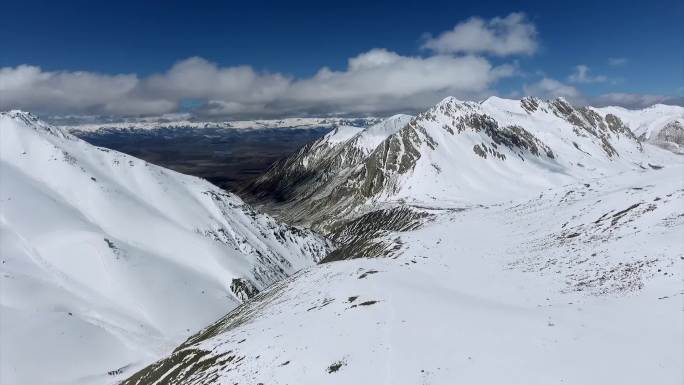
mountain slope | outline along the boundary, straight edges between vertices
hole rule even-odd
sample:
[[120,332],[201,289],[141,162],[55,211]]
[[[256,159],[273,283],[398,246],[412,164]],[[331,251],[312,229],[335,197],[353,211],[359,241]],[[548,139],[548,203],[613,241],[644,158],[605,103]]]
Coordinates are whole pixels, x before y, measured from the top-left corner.
[[22,111],[0,112],[0,250],[2,258],[0,285],[0,331],[3,340],[0,356],[0,374],[3,384],[114,382],[136,367],[160,356],[198,328],[207,324],[263,289],[302,268],[315,264],[331,250],[328,242],[311,231],[284,225],[248,206],[239,199],[198,178],[186,176],[107,149],[94,147]]
[[613,107],[593,108],[593,110],[602,115],[611,114],[617,116],[634,132],[636,136],[643,140],[666,148],[678,153],[684,153],[684,107],[659,104],[640,110],[631,110],[620,107]]
[[[562,99],[547,101],[528,98],[518,101],[491,98],[479,104],[448,98],[390,134],[372,150],[337,169],[352,139],[365,131],[333,132],[328,139],[307,146],[257,181],[262,187],[282,188],[282,201],[266,201],[265,206],[285,216],[322,228],[342,244],[323,263],[300,272],[268,289],[193,336],[168,356],[131,376],[124,385],[290,384],[544,384],[680,384],[682,380],[684,316],[681,310],[684,237],[684,159],[647,143],[642,145],[619,117],[572,106]],[[308,170],[314,177],[292,178],[293,170]],[[311,195],[290,194],[299,191],[312,191]]]
[[263,199],[267,198],[287,202],[295,199],[299,201],[320,199],[340,177],[340,176],[366,160],[369,155],[382,141],[402,128],[412,118],[407,115],[396,115],[366,128],[350,126],[341,126],[337,127],[323,137],[305,146],[290,156],[274,164],[268,171],[246,187],[244,191]]
[[581,182],[537,191],[533,198],[492,204],[470,203],[455,207],[447,202],[436,202],[430,210],[434,219],[418,230],[384,235],[388,239],[399,238],[401,245],[385,258],[357,259],[321,264],[299,273],[251,300],[181,344],[172,354],[130,377],[124,385],[179,384],[185,385],[236,384],[484,384],[634,384],[655,383],[667,385],[682,384],[684,321],[681,309],[684,236],[684,163],[673,156],[673,162],[660,169],[636,169],[609,176],[585,177]]
[[[651,147],[647,151],[619,118],[611,114],[600,115],[590,108],[575,108],[562,99],[547,101],[531,98],[508,100],[493,97],[481,103],[460,101],[454,98],[447,98],[429,110],[407,121],[402,121],[403,126],[391,133],[371,151],[359,153],[352,162],[345,162],[350,145],[327,146],[320,150],[325,139],[308,146],[276,165],[244,191],[267,209],[297,223],[303,223],[328,232],[334,231],[341,221],[357,217],[384,205],[406,203],[421,206],[430,205],[434,202],[490,202],[528,197],[541,189],[555,187],[579,180],[589,175],[608,174],[646,167],[645,158],[657,162],[667,157]],[[312,156],[316,160],[311,167],[306,163]],[[368,128],[355,133],[360,137]]]

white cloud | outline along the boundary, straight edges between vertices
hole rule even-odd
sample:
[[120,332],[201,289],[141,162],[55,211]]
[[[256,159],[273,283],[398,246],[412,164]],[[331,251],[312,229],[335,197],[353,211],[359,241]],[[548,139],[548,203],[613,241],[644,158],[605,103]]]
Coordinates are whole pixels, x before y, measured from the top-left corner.
[[558,97],[563,97],[574,103],[581,103],[583,99],[579,91],[574,87],[563,83],[557,80],[546,77],[537,82],[530,84],[526,84],[523,86],[523,90],[526,95],[535,96],[546,99],[550,99]]
[[440,53],[466,53],[489,54],[504,56],[518,54],[530,55],[536,52],[538,45],[536,27],[529,21],[524,13],[512,13],[502,18],[496,17],[488,21],[478,17],[474,17],[458,24],[451,30],[442,33],[436,37],[429,37],[422,47]]
[[42,71],[39,67],[24,66],[0,68],[0,109],[19,108],[56,114],[151,115],[178,112],[183,100],[198,100],[202,106],[197,113],[215,116],[259,116],[316,113],[371,113],[421,109],[449,94],[465,97],[482,96],[497,79],[513,75],[514,67],[510,65],[494,66],[483,57],[437,55],[424,58],[405,56],[382,49],[374,49],[349,59],[347,69],[342,71],[333,71],[324,67],[310,78],[296,79],[276,73],[259,73],[249,66],[221,67],[202,58],[194,57],[177,62],[168,71],[141,79],[134,75],[108,75],[86,72],[58,72]]
[[617,57],[613,58],[609,58],[608,60],[608,64],[611,66],[621,66],[627,64],[628,60],[627,58],[621,57]]
[[[74,72],[60,71],[56,72],[42,71],[40,67],[25,65],[20,65],[16,67],[8,67],[0,68],[0,108],[4,109],[20,107],[48,111],[73,111],[84,112],[93,111],[118,113],[123,111],[118,107],[126,107],[127,113],[133,114],[140,113],[164,113],[171,107],[162,100],[155,101],[137,100],[132,94],[139,85],[139,80],[136,75],[129,74],[121,75],[104,75],[95,73],[79,71]],[[137,101],[146,105],[141,108],[137,106]]]
[[591,75],[591,71],[589,67],[585,65],[578,65],[574,67],[574,72],[568,77],[568,81],[575,83],[595,83],[604,82],[608,80],[606,76],[602,75]]
[[456,25],[454,29],[426,42],[436,53],[426,56],[405,56],[380,48],[368,51],[348,59],[347,69],[335,71],[323,66],[311,77],[298,79],[278,73],[259,72],[248,66],[223,67],[199,57],[192,57],[175,63],[167,71],[142,78],[134,74],[109,75],[79,71],[43,71],[40,67],[24,65],[0,68],[0,109],[20,108],[55,115],[150,116],[181,112],[192,106],[193,113],[219,117],[277,116],[297,114],[369,114],[420,110],[449,95],[465,98],[480,98],[491,93],[491,88],[499,79],[517,74],[517,63],[494,65],[480,54],[491,53],[496,55],[531,54],[536,50],[536,29],[522,13],[514,13],[502,18],[497,17],[487,21],[475,17]]
[[238,100],[244,103],[263,103],[281,95],[286,91],[291,81],[286,77],[280,74],[258,73],[249,66],[221,67],[202,58],[193,57],[181,61],[172,66],[167,72],[159,75],[154,75],[144,81],[141,88],[144,93],[155,95],[162,95],[176,100],[190,98],[199,99]]
[[501,77],[510,76],[514,70],[509,66],[494,67],[485,59],[473,56],[457,57],[439,55],[426,58],[402,56],[383,49],[375,49],[349,59],[346,71],[334,71],[324,68],[311,78],[294,82],[284,103],[305,106],[312,105],[322,107],[327,106],[345,111],[356,109],[361,112],[386,111],[395,108],[423,108],[447,95],[454,94],[465,96],[480,94]]

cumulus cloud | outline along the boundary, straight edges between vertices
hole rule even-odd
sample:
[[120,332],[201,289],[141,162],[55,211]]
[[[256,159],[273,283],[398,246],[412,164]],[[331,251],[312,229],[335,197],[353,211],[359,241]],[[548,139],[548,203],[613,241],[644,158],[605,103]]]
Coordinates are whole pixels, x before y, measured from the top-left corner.
[[[144,113],[160,113],[165,112],[171,107],[163,101],[136,100],[130,97],[139,85],[139,80],[136,75],[129,74],[121,75],[108,75],[79,71],[74,72],[60,71],[56,72],[44,71],[38,66],[20,65],[16,67],[0,68],[0,108],[4,109],[13,108],[27,108],[53,112],[60,111],[70,111],[87,112],[92,111],[118,113],[125,109],[129,114]],[[148,104],[143,106],[138,104]]]
[[578,65],[574,67],[574,72],[568,77],[568,81],[575,83],[597,83],[604,82],[608,80],[606,76],[602,75],[592,75],[589,67],[585,65]]
[[538,46],[536,26],[529,21],[524,13],[512,13],[505,17],[497,17],[487,20],[478,17],[474,17],[458,24],[451,30],[442,33],[435,37],[428,37],[422,47],[440,53],[465,53],[488,54],[503,56],[519,54],[530,55],[536,52]]
[[133,74],[110,75],[81,71],[46,71],[37,66],[23,65],[0,68],[0,109],[20,108],[53,115],[112,116],[146,116],[170,114],[191,110],[194,115],[237,118],[316,114],[378,114],[402,111],[418,111],[449,95],[465,98],[480,98],[492,93],[492,88],[499,79],[516,75],[517,64],[494,64],[482,55],[532,54],[536,48],[536,29],[521,12],[487,20],[472,18],[458,24],[453,29],[425,42],[431,53],[423,56],[406,56],[381,48],[373,49],[350,58],[344,71],[322,67],[311,77],[297,78],[278,73],[260,72],[249,66],[223,67],[199,57],[191,57],[173,64],[167,71],[143,77]]
[[202,58],[193,57],[181,61],[172,66],[167,72],[159,75],[154,75],[144,81],[140,88],[142,93],[152,95],[163,95],[175,100],[187,98],[197,99],[238,100],[243,103],[263,103],[271,100],[283,94],[290,84],[290,79],[280,74],[258,73],[249,66],[221,67]]
[[450,94],[473,96],[483,93],[491,85],[499,79],[513,74],[513,67],[508,65],[495,67],[488,61],[480,57],[470,56],[458,57],[439,55],[425,58],[404,56],[382,49],[375,49],[349,59],[346,71],[334,71],[324,68],[311,78],[294,82],[290,88],[288,98],[282,101],[285,105],[317,106],[321,108],[335,108],[345,112],[354,109],[361,112],[387,111],[397,108],[422,108]]
[[296,79],[277,73],[261,73],[248,66],[222,67],[199,57],[188,58],[173,65],[168,71],[142,78],[132,74],[108,75],[86,72],[59,72],[43,71],[37,66],[23,66],[0,68],[0,109],[19,108],[52,113],[122,115],[155,115],[177,112],[184,100],[200,101],[197,113],[212,116],[264,116],[297,113],[370,113],[423,108],[449,94],[473,97],[483,95],[497,79],[513,75],[514,65],[494,66],[483,57],[438,55],[423,57],[404,56],[384,49],[373,49],[348,60],[347,68],[342,71],[333,71],[324,67],[310,78]]
[[583,99],[579,91],[574,87],[551,78],[545,77],[540,80],[531,84],[526,84],[523,86],[523,90],[526,95],[535,96],[546,99],[550,99],[558,97],[563,97],[574,103],[581,103]]

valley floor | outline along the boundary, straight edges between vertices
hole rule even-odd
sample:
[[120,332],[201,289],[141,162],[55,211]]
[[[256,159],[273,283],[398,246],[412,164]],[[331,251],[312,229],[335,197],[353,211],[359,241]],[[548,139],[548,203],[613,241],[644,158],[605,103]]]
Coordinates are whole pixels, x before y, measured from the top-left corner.
[[388,256],[374,259],[355,259],[322,264],[303,271],[275,285],[184,343],[170,356],[132,376],[124,384],[458,384],[683,384],[684,334],[682,269],[684,261],[684,166],[678,164],[659,169],[650,168],[545,191],[534,199],[488,206],[463,206],[458,210],[429,209],[436,218],[417,231],[386,235],[403,246]]

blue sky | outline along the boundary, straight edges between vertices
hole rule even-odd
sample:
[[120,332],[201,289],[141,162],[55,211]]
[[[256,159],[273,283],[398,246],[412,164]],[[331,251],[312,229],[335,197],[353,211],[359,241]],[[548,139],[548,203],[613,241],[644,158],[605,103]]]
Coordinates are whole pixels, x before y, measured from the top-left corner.
[[[184,112],[192,105],[194,113],[211,117],[269,116],[299,114],[379,114],[420,109],[449,94],[464,98],[478,98],[493,94],[515,98],[529,93],[544,97],[564,96],[578,103],[620,104],[632,107],[659,102],[680,103],[684,84],[684,6],[682,0],[641,2],[587,1],[372,2],[182,1],[3,1],[0,7],[6,16],[0,26],[0,108],[31,109],[53,114],[154,115]],[[349,65],[352,58],[379,60],[383,68],[353,70]],[[333,75],[332,79],[321,72],[325,66]],[[434,73],[446,73],[440,80]]]

